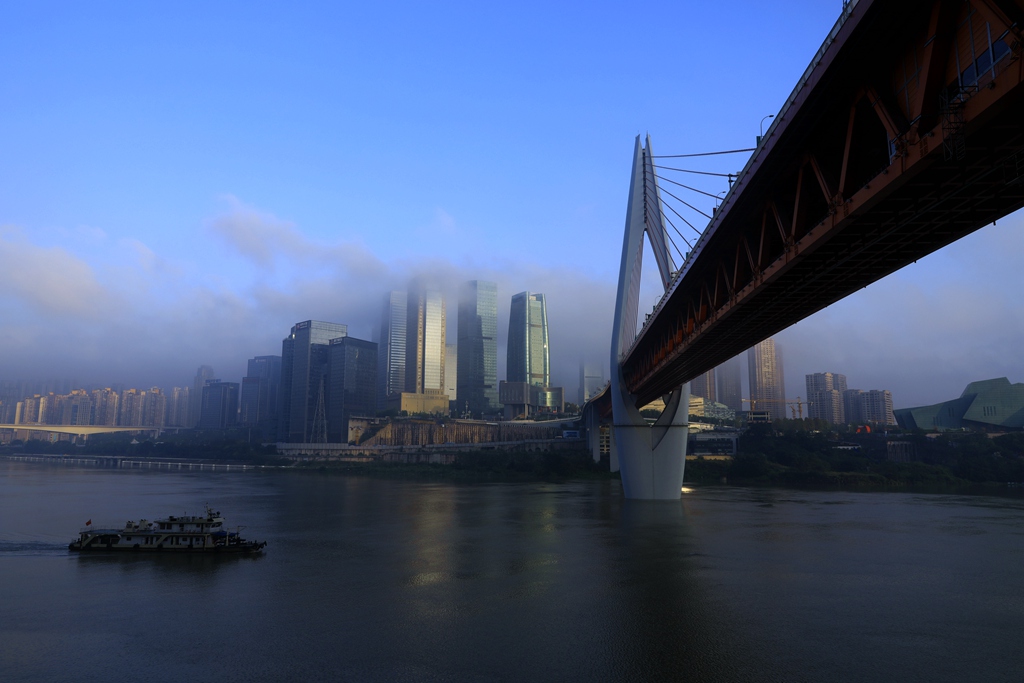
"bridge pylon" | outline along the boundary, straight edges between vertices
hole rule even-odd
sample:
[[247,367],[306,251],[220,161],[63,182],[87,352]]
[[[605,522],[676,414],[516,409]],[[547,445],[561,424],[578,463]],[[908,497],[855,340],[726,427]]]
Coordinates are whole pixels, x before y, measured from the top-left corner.
[[635,499],[680,499],[688,433],[689,383],[679,386],[665,397],[666,408],[654,425],[648,425],[636,404],[636,397],[629,392],[622,373],[621,359],[637,336],[641,271],[645,235],[656,259],[663,286],[667,289],[676,271],[670,250],[649,135],[644,146],[637,135],[632,169],[611,345],[611,380],[610,395],[612,407],[611,468],[620,470],[625,497]]

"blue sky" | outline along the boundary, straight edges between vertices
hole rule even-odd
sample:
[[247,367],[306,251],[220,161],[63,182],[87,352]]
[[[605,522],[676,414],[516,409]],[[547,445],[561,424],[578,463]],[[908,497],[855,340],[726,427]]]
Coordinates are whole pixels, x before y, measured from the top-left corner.
[[[548,295],[555,379],[574,393],[580,356],[606,357],[634,136],[650,132],[660,154],[750,147],[764,115],[776,112],[840,12],[839,0],[826,2],[622,3],[409,4],[283,3],[152,4],[6,3],[0,15],[0,256],[5,264],[0,279],[0,378],[71,375],[85,382],[125,382],[142,386],[189,384],[198,364],[212,364],[223,379],[238,380],[250,356],[277,352],[291,323],[312,318],[348,323],[353,335],[369,338],[378,322],[380,296],[420,272],[432,273],[450,286],[449,329],[454,333],[456,284],[471,277],[498,281],[502,328],[512,293],[528,289]],[[898,406],[935,401],[959,394],[968,380],[1004,375],[1020,382],[1022,217],[1009,217],[784,332],[778,338],[786,354],[787,394],[802,396],[804,372],[843,371],[854,388],[891,388]],[[743,158],[714,160],[717,170],[737,170]]]

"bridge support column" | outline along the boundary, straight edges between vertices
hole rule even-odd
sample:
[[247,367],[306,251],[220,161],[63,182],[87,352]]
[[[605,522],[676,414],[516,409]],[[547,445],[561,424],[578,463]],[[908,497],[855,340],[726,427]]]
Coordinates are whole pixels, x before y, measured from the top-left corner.
[[653,153],[649,136],[644,147],[638,135],[635,145],[611,344],[611,361],[612,377],[610,390],[613,424],[612,431],[611,470],[620,470],[625,497],[635,499],[659,499],[678,500],[681,495],[688,432],[689,384],[684,384],[666,396],[666,408],[654,425],[649,425],[640,413],[636,397],[629,390],[622,374],[622,359],[637,336],[641,271],[645,235],[649,241],[665,291],[676,272],[661,211],[662,206],[653,161]]
[[662,414],[653,426],[648,424],[639,411],[630,401],[623,401],[613,392],[612,399],[614,420],[613,433],[613,449],[621,475],[624,495],[631,499],[664,500],[678,500],[681,496],[688,432],[689,387],[688,383],[673,391]]

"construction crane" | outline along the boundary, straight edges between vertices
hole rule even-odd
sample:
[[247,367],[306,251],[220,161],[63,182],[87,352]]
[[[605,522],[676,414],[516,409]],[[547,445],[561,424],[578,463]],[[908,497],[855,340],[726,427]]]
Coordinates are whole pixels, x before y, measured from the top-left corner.
[[790,406],[793,419],[803,419],[803,406],[805,405],[809,406],[813,404],[809,400],[806,404],[802,402],[801,397],[798,396],[795,401],[786,401],[786,404]]

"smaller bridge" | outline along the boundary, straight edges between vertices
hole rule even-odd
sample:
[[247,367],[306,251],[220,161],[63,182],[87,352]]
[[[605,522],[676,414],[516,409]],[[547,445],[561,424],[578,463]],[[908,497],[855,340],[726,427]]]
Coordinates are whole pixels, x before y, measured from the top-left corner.
[[0,429],[27,431],[45,432],[86,437],[97,434],[107,433],[130,432],[138,433],[149,432],[156,434],[160,432],[162,428],[150,426],[108,426],[74,425],[23,424],[0,424]]

